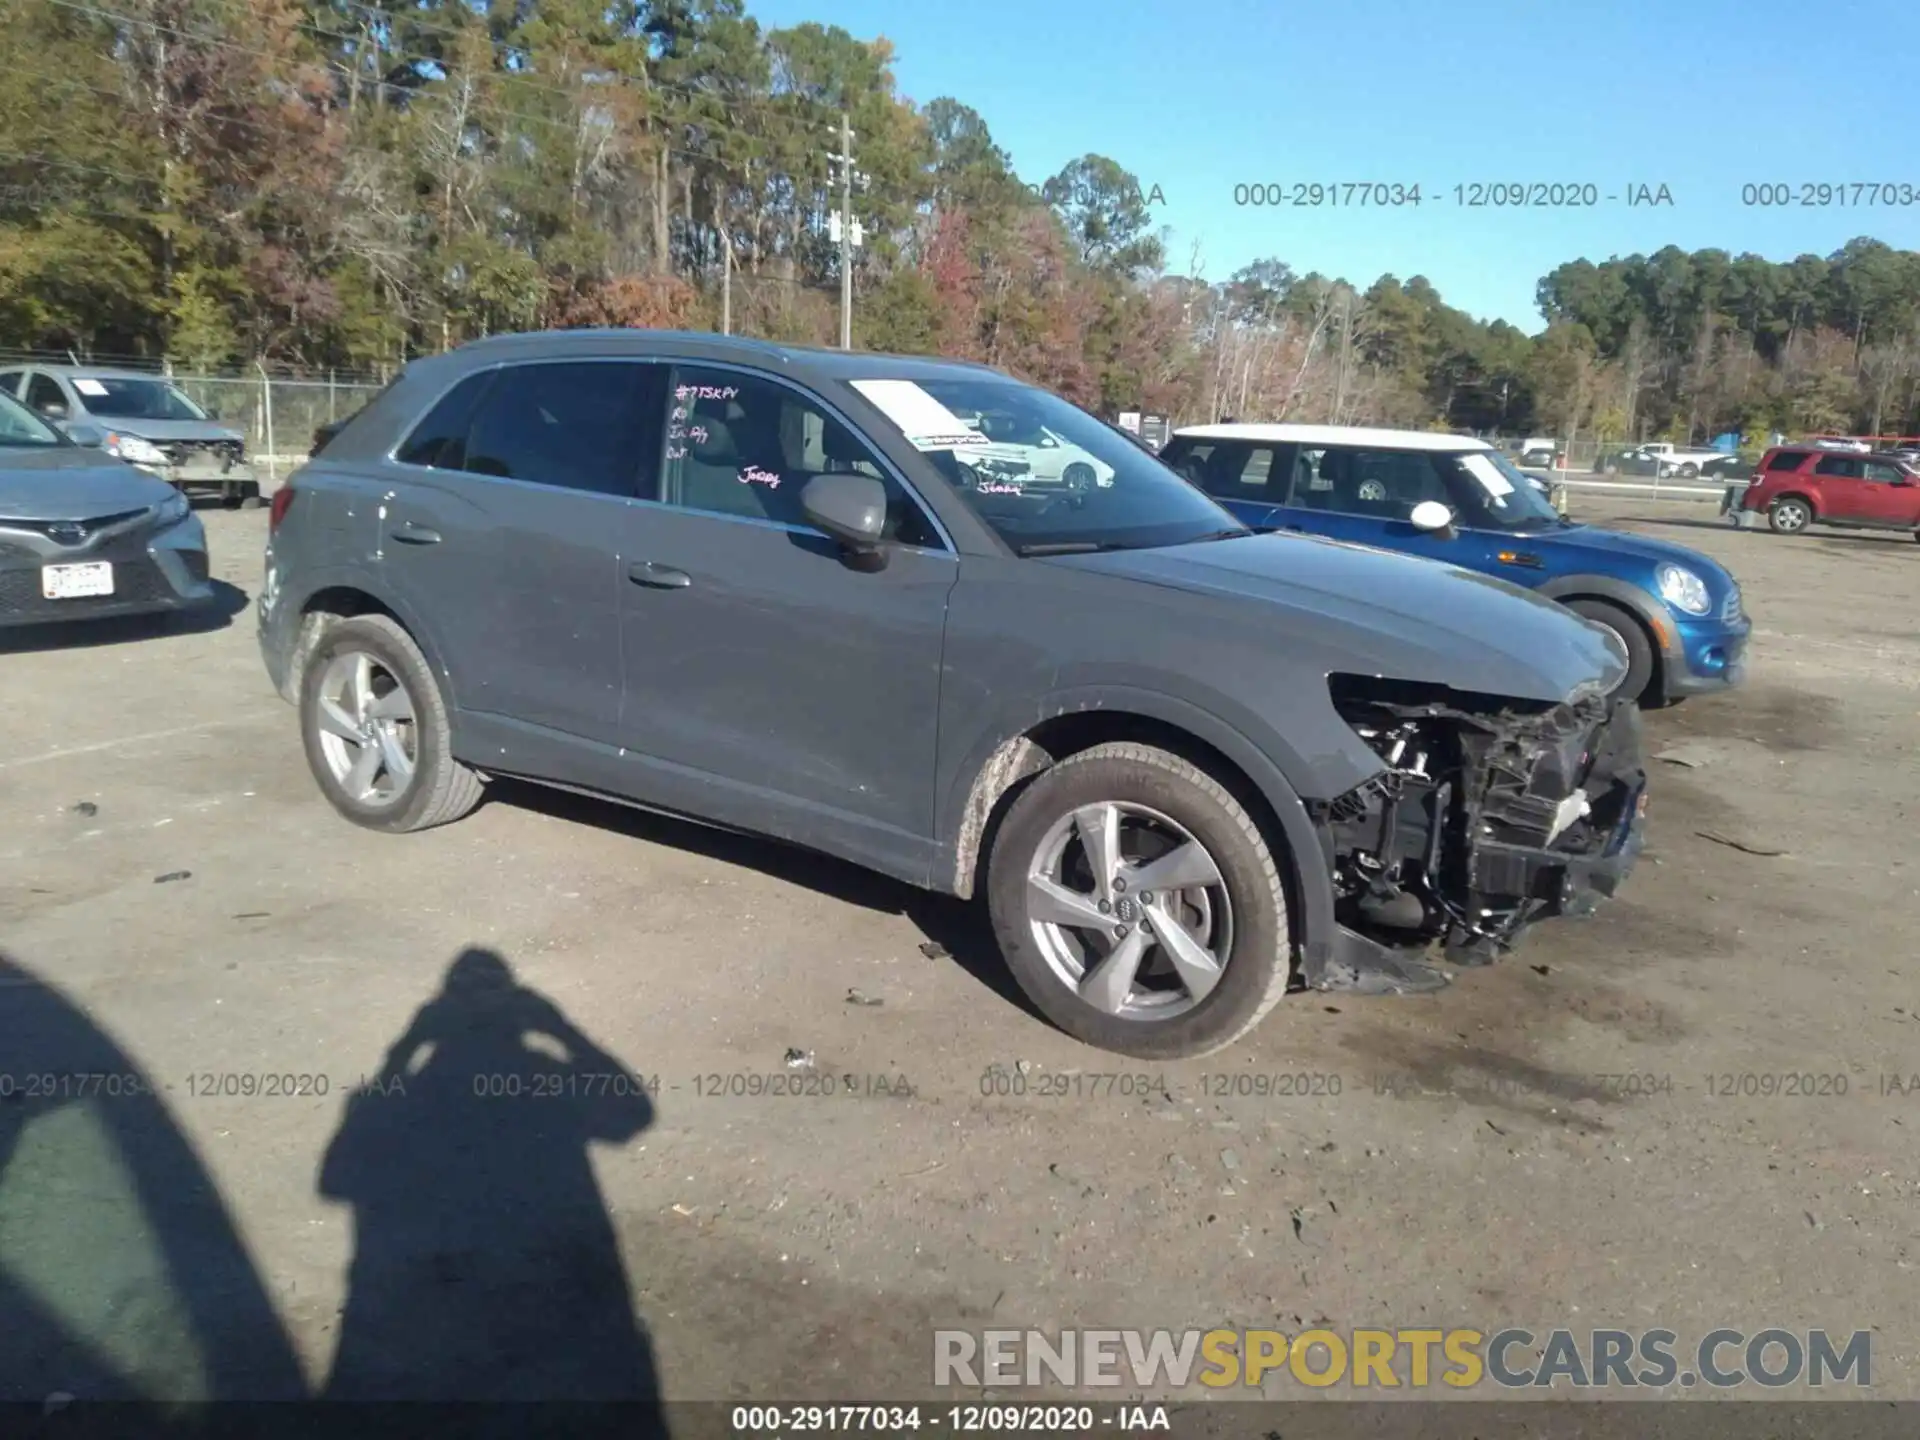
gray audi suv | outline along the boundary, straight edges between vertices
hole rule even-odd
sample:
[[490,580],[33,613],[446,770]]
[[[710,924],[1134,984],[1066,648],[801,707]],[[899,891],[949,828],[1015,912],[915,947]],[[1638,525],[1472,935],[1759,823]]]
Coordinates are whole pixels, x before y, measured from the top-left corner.
[[[558,785],[823,851],[937,892],[983,900],[1007,964],[1041,1012],[1084,1042],[1147,1059],[1207,1053],[1243,1035],[1291,990],[1422,991],[1502,954],[1539,918],[1589,913],[1634,863],[1646,798],[1637,710],[1607,699],[1626,668],[1618,641],[1565,609],[1499,580],[1422,558],[1247,527],[1136,444],[1065,400],[974,364],[791,347],[735,338],[625,330],[499,336],[412,365],[272,497],[258,634],[269,677],[296,709],[309,767],[337,811],[371,829],[409,832],[460,818],[501,775]],[[1037,484],[1000,434],[1048,434],[1095,457],[1104,484]]]

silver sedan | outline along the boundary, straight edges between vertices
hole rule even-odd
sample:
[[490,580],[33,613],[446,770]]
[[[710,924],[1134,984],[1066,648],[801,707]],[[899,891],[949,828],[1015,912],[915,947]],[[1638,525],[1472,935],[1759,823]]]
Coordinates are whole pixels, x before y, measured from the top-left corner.
[[94,449],[82,448],[11,398],[0,395],[0,627],[197,608],[214,601],[205,532],[185,496],[171,485]]

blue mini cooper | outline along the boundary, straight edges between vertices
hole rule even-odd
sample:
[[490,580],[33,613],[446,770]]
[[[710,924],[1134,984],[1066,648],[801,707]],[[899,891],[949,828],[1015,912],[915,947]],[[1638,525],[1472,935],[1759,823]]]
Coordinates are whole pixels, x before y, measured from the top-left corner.
[[1541,485],[1483,441],[1425,432],[1297,425],[1221,424],[1176,430],[1159,457],[1250,525],[1297,531],[1426,557],[1495,576],[1538,591],[1617,634],[1631,663],[1620,689],[1652,707],[1740,683],[1750,625],[1736,581],[1723,567],[1695,550],[1640,535],[1570,522],[1557,513]]

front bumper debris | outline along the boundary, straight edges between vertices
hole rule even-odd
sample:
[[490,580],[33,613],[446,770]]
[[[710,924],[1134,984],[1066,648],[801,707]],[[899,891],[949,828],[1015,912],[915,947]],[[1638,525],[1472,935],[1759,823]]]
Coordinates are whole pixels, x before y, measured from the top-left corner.
[[1334,877],[1341,934],[1331,953],[1304,977],[1310,988],[1404,992],[1437,988],[1446,978],[1429,957],[1436,946],[1455,967],[1488,964],[1505,954],[1537,920],[1588,916],[1625,881],[1641,850],[1647,787],[1639,707],[1591,696],[1550,707],[1348,677],[1335,677],[1335,703],[1387,767],[1349,793],[1313,807]]

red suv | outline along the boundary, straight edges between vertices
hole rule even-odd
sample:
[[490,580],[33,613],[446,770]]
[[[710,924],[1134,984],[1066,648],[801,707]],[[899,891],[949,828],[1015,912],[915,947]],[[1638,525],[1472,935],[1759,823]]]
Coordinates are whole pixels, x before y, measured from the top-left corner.
[[1894,455],[1845,453],[1803,446],[1782,446],[1767,450],[1739,502],[1741,512],[1765,515],[1771,529],[1779,533],[1798,533],[1814,522],[1844,527],[1911,531],[1920,540],[1920,467]]

